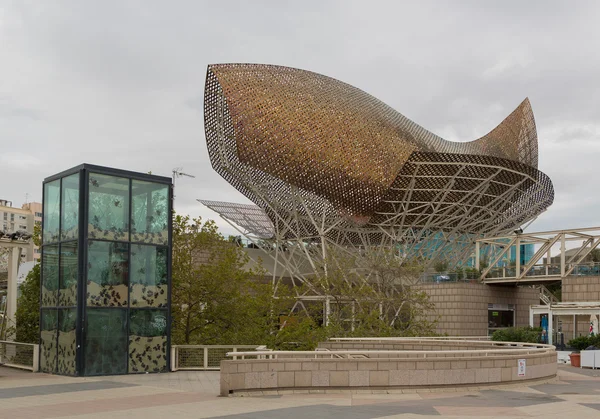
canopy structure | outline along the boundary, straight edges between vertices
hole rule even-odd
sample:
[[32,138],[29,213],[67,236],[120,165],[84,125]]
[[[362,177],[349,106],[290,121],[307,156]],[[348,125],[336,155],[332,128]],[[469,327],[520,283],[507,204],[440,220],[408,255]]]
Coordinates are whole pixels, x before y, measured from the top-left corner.
[[593,315],[600,317],[600,302],[561,302],[548,305],[539,305],[530,307],[530,316],[529,323],[531,327],[534,327],[534,315],[546,315],[548,319],[548,344],[553,344],[552,339],[553,333],[552,333],[554,321],[553,316],[573,316],[573,321],[574,325],[573,330],[573,338],[576,338],[576,316],[581,315],[589,315],[592,322]]

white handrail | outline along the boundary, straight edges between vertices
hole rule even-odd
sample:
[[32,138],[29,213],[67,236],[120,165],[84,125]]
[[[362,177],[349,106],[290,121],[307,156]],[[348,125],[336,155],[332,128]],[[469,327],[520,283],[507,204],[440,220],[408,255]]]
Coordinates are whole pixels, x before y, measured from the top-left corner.
[[39,371],[39,345],[12,341],[0,341],[0,365],[16,368],[28,370],[35,372]]

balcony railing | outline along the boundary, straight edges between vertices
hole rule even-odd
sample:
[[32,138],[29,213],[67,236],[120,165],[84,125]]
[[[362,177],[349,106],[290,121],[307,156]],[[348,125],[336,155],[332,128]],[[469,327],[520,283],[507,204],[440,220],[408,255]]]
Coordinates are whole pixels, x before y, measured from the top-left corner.
[[35,344],[24,343],[8,341],[0,341],[0,365],[28,370],[35,372],[39,371],[39,345]]
[[220,360],[227,359],[226,353],[234,353],[242,350],[246,352],[257,350],[266,350],[266,346],[258,345],[173,345],[171,348],[171,371],[184,370],[220,370]]

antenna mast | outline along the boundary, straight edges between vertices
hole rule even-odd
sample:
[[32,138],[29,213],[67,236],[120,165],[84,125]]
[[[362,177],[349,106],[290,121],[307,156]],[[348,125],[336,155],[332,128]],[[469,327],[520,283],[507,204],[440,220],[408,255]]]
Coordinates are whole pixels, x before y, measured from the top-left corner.
[[194,177],[196,176],[183,172],[183,167],[177,167],[172,170],[173,186],[173,211],[175,208],[175,187],[176,179],[182,177],[196,178]]

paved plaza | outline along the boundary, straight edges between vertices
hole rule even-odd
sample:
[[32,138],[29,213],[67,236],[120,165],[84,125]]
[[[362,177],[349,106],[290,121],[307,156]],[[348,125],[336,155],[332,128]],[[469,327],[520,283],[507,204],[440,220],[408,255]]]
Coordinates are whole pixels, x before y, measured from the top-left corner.
[[270,394],[248,397],[219,397],[219,372],[180,372],[165,374],[103,377],[99,378],[73,378],[26,372],[0,367],[0,418],[22,419],[31,418],[84,418],[88,419],[111,418],[143,419],[164,418],[242,418],[246,419],[297,418],[340,418],[363,419],[447,417],[499,418],[512,417],[575,418],[600,418],[600,370],[584,370],[561,364],[557,378],[549,383],[532,383],[527,386],[514,385],[489,388],[454,388],[442,390],[422,390],[415,392],[404,390],[391,394],[382,393],[294,394]]

